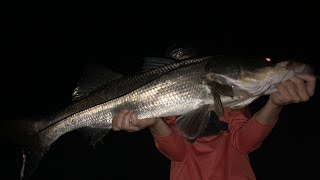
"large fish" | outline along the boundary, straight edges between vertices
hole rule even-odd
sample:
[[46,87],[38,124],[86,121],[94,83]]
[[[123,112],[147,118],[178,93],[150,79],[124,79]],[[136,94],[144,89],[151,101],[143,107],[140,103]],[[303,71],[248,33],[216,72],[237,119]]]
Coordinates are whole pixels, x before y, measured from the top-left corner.
[[23,136],[23,166],[21,172],[21,179],[28,179],[37,167],[42,158],[49,149],[51,144],[64,134],[74,130],[82,131],[89,139],[91,144],[95,144],[105,136],[111,128],[113,118],[120,110],[127,109],[134,110],[140,119],[169,116],[179,116],[176,122],[178,128],[188,139],[194,139],[202,132],[209,118],[210,112],[214,111],[217,115],[223,114],[223,109],[228,108],[236,109],[246,106],[259,97],[276,91],[274,84],[300,74],[308,74],[313,73],[308,65],[294,61],[287,60],[276,63],[269,62],[262,59],[254,59],[250,61],[245,59],[221,56],[208,57],[188,59],[181,61],[163,58],[147,58],[143,71],[134,76],[127,77],[103,68],[88,71],[88,77],[82,79],[73,94],[73,103],[60,111],[49,116],[33,120],[19,121],[22,125],[20,130]]

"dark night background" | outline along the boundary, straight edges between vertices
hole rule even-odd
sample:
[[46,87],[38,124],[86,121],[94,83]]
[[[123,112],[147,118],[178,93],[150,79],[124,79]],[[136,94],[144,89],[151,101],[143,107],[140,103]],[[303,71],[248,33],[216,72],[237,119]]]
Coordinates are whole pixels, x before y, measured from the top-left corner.
[[[198,50],[200,55],[230,54],[243,56],[274,57],[279,56],[301,58],[312,64],[319,76],[318,47],[318,33],[316,24],[319,20],[311,8],[312,4],[274,9],[265,8],[247,9],[226,8],[222,9],[212,8],[206,4],[194,3],[186,3],[178,8],[184,12],[178,15],[175,8],[167,8],[176,15],[161,15],[167,12],[164,4],[147,9],[139,8],[141,16],[126,15],[119,12],[119,16],[103,14],[80,13],[80,11],[66,15],[48,13],[35,15],[23,14],[16,16],[6,15],[3,22],[4,32],[3,36],[5,45],[1,68],[2,87],[2,120],[8,120],[37,115],[43,115],[57,111],[71,102],[71,94],[81,76],[83,68],[87,63],[99,63],[124,74],[129,75],[137,71],[141,65],[143,56],[163,56],[165,49],[174,42],[187,42],[193,44]],[[71,132],[64,135],[55,142],[41,163],[31,180],[50,179],[160,179],[169,179],[170,162],[155,148],[152,136],[147,129],[133,133],[111,131],[95,148],[89,147],[78,132]],[[249,155],[258,180],[275,179],[307,179],[318,175],[319,150],[318,146],[319,138],[318,122],[319,100],[319,79],[316,93],[309,102],[289,105],[284,108],[277,125],[258,150]],[[21,159],[20,151],[10,142],[4,140],[1,146],[1,163],[5,166],[1,168],[0,179],[17,179],[19,174]],[[262,97],[249,106],[254,110],[261,108],[267,97]],[[234,4],[229,7],[238,7]]]

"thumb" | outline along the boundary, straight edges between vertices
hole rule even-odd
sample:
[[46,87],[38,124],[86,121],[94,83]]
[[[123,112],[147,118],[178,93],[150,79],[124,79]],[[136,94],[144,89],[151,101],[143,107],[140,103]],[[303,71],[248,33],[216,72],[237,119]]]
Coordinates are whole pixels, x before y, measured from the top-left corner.
[[146,120],[144,119],[139,119],[137,118],[137,114],[136,113],[132,113],[130,117],[130,122],[133,126],[140,127],[141,128],[145,123],[146,125]]

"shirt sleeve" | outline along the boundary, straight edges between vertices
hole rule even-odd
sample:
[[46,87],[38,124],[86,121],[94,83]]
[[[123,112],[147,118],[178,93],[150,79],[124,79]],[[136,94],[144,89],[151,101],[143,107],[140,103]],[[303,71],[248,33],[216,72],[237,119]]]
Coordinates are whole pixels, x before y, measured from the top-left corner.
[[[187,155],[188,150],[187,145],[187,143],[183,137],[179,134],[174,125],[169,125],[169,126],[172,130],[172,132],[167,136],[161,136],[154,134],[153,135],[155,143],[156,146],[159,151],[169,159],[172,161],[180,162],[184,161],[184,160]],[[168,118],[168,119],[172,120],[172,118]],[[166,118],[163,119],[166,121]]]
[[233,146],[241,152],[244,153],[249,153],[253,151],[259,147],[262,143],[265,138],[269,135],[272,129],[275,125],[278,119],[278,117],[272,121],[272,123],[265,125],[264,125],[260,123],[256,120],[256,114],[255,114],[250,118],[249,118],[245,115],[243,110],[239,110],[241,111],[231,111],[225,114],[228,116],[229,122],[229,128],[231,135],[231,141]]

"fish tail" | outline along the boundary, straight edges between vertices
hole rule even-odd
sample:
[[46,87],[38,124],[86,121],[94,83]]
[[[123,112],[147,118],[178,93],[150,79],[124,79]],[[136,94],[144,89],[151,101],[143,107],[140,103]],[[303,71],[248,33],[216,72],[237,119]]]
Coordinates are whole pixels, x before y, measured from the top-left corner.
[[20,180],[26,180],[30,178],[37,168],[45,153],[49,150],[50,146],[51,145],[44,145],[41,143],[40,136],[37,136],[32,138],[30,143],[22,148],[21,152],[22,156],[22,166],[20,172]]
[[17,146],[21,151],[22,166],[20,172],[20,180],[25,180],[29,179],[38,166],[45,153],[48,151],[52,142],[48,136],[43,132],[44,128],[48,122],[46,118],[38,117],[36,118],[32,118],[16,120],[12,120],[8,123],[6,127],[5,136]]

